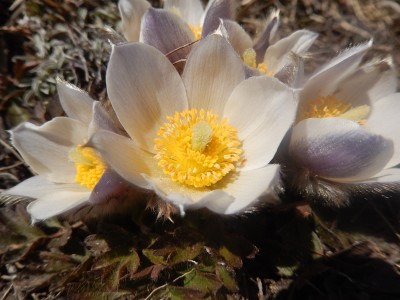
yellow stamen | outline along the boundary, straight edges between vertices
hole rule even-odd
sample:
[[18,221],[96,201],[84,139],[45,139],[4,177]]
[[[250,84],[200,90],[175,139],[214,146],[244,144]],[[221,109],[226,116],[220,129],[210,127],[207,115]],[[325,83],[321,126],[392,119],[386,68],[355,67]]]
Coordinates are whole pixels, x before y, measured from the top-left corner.
[[338,117],[358,122],[360,124],[364,124],[368,115],[370,111],[370,107],[368,105],[364,105],[353,107],[348,103],[344,101],[333,96],[322,96],[309,102],[306,106],[301,108],[298,120],[299,121],[309,118],[319,118],[334,117]]
[[226,119],[219,120],[219,116],[209,111],[192,109],[181,112],[176,112],[174,116],[167,117],[168,122],[159,129],[154,148],[156,153],[155,158],[165,174],[169,175],[173,181],[199,188],[212,185],[219,181],[227,174],[235,169],[236,163],[240,160],[242,152],[241,143],[238,139],[236,129],[227,123]]
[[196,40],[201,38],[202,32],[202,26],[199,24],[196,25],[192,24],[188,24],[191,30],[195,36]]
[[254,49],[253,48],[249,48],[245,50],[242,56],[243,58],[244,63],[248,66],[255,68],[257,67],[256,60],[256,53]]
[[268,67],[266,63],[265,62],[257,64],[256,59],[256,53],[254,49],[253,48],[249,48],[245,50],[242,56],[243,60],[244,63],[248,66],[253,67],[251,68],[256,68],[261,72],[267,75],[268,76],[272,76],[274,75],[273,72],[268,70]]
[[74,162],[77,171],[75,179],[78,183],[87,187],[92,190],[98,182],[106,169],[106,165],[103,161],[100,156],[93,148],[87,147],[83,147],[79,145],[74,149],[69,152],[69,156],[70,160]]
[[367,105],[362,105],[357,107],[356,107],[349,110],[341,115],[339,116],[342,118],[359,122],[361,124],[363,124],[367,121],[365,120],[369,114],[370,110],[370,107]]

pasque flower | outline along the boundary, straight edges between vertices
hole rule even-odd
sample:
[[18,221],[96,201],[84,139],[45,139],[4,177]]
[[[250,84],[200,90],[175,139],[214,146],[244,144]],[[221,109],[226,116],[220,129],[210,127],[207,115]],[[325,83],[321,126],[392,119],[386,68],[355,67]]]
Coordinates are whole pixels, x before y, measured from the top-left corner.
[[99,128],[116,131],[113,121],[107,114],[99,102],[91,99],[87,94],[71,84],[59,81],[57,86],[61,104],[66,113],[70,117],[57,117],[40,126],[27,122],[20,125],[11,131],[12,144],[19,152],[25,161],[37,175],[26,180],[5,192],[6,197],[10,196],[27,197],[36,199],[28,205],[27,209],[33,220],[42,220],[88,204],[98,204],[123,193],[126,182],[115,173],[107,169],[103,160],[96,150],[85,145],[90,135]]
[[220,19],[230,19],[235,17],[235,1],[231,0],[210,0],[204,10],[200,0],[164,0],[164,9],[157,9],[151,8],[149,3],[144,0],[119,0],[119,8],[122,20],[124,37],[129,41],[140,41],[153,46],[168,56],[171,62],[175,63],[177,69],[182,69],[183,63],[191,49],[191,43],[211,33],[217,29],[220,23]]
[[[396,93],[397,87],[397,77],[390,60],[373,61],[360,66],[360,61],[373,42],[369,42],[346,50],[318,70],[307,80],[301,92],[296,124],[293,129],[289,145],[289,154],[292,164],[296,166],[298,179],[300,173],[307,177],[317,180],[338,184],[351,184],[372,183],[400,181],[400,169],[392,168],[400,163],[400,141],[398,117],[400,110],[400,93]],[[298,180],[300,190],[307,187],[307,182],[303,186],[304,180]],[[317,194],[318,187],[326,184],[314,185]]]
[[231,20],[225,20],[224,25],[227,31],[230,42],[235,49],[239,54],[248,68],[247,71],[248,76],[254,76],[263,75],[274,76],[278,78],[282,81],[292,86],[296,86],[303,74],[302,60],[301,56],[305,54],[319,35],[309,30],[298,30],[283,38],[279,38],[279,10],[273,10],[270,14],[265,23],[264,29],[255,41],[235,22]]
[[245,76],[253,76],[264,75],[275,76],[284,82],[293,86],[298,84],[297,80],[302,74],[302,61],[301,57],[309,48],[317,37],[316,33],[306,30],[299,30],[284,38],[278,39],[277,30],[279,23],[279,10],[273,10],[265,23],[264,29],[255,42],[235,20],[235,1],[229,0],[210,0],[204,11],[200,0],[165,0],[163,9],[150,8],[146,0],[120,0],[119,4],[120,12],[122,18],[124,34],[128,41],[135,41],[139,40],[155,47],[168,56],[169,60],[174,63],[178,70],[182,69],[186,58],[192,47],[192,43],[202,37],[206,36],[216,30],[222,20],[229,41],[248,67]]
[[181,77],[169,60],[160,52],[151,46],[140,43],[132,43],[113,46],[106,77],[108,94],[113,107],[129,138],[106,131],[98,131],[88,143],[99,151],[109,166],[128,181],[142,188],[152,190],[162,199],[176,205],[181,209],[205,207],[218,213],[231,214],[245,209],[259,198],[272,192],[273,186],[279,178],[279,166],[269,164],[281,140],[293,122],[296,98],[292,90],[275,79],[264,76],[246,79],[242,61],[226,40],[218,34],[212,34],[200,41],[190,54]]
[[[190,28],[194,38],[198,39],[202,36],[205,36],[217,29],[219,25],[219,19],[229,19],[234,17],[235,3],[233,0],[210,0],[204,10],[201,0],[164,0],[164,10],[153,10],[155,18],[159,17],[165,20],[159,20],[161,23],[166,21],[165,25],[172,25],[167,22],[175,23],[181,26],[184,22]],[[123,31],[125,38],[129,41],[138,41],[142,33],[143,27],[149,26],[148,22],[155,22],[150,20],[144,21],[142,18],[151,6],[149,2],[145,0],[120,0],[118,4],[120,13],[122,19]],[[166,36],[172,40],[176,37],[170,35],[165,31]],[[169,30],[161,26],[158,30]],[[179,17],[178,21],[171,16]],[[170,12],[165,15],[162,15],[166,12]]]

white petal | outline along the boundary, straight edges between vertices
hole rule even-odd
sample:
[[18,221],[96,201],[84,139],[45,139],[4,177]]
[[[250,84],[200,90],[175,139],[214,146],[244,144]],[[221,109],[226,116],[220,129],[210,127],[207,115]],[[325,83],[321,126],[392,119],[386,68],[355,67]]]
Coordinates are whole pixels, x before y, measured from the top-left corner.
[[11,132],[12,143],[24,159],[32,168],[36,172],[51,181],[63,183],[74,182],[74,178],[76,172],[74,164],[70,161],[68,155],[69,151],[78,145],[84,143],[87,136],[87,127],[79,121],[69,118],[59,117],[45,123],[41,126],[37,126],[30,123],[24,123],[20,125]]
[[6,194],[12,195],[23,196],[33,198],[38,198],[43,197],[50,194],[61,192],[67,190],[73,192],[89,192],[89,189],[77,183],[55,183],[50,181],[44,177],[40,176],[35,176],[21,182],[19,184],[4,192]]
[[239,139],[243,141],[244,156],[246,160],[245,166],[246,170],[256,168],[262,167],[269,163],[275,154],[280,143],[287,131],[293,123],[296,110],[296,104],[297,100],[292,89],[291,89],[274,78],[263,76],[249,78],[238,85],[233,92],[226,105],[223,115],[228,119],[228,123],[237,128]]
[[58,80],[57,83],[57,89],[60,101],[63,108],[66,113],[69,117],[80,121],[88,126],[91,120],[92,116],[92,108],[94,101],[88,94],[77,87],[64,81]]
[[[145,178],[157,195],[163,199],[172,203],[182,209],[195,209],[205,207],[207,207],[214,211],[220,206],[228,206],[233,200],[232,196],[228,195],[220,190],[213,190],[206,188],[198,189],[182,184],[173,181],[168,177],[162,174],[152,177],[144,175]],[[210,200],[214,200],[215,203],[209,203]]]
[[334,94],[338,86],[338,84],[344,80],[357,69],[359,64],[366,52],[372,45],[372,40],[370,42],[354,47],[348,49],[330,61],[315,72],[306,82],[301,96],[301,100],[304,105],[309,101],[313,100],[320,95],[329,95]]
[[181,213],[188,209],[194,209],[207,208],[217,213],[222,213],[229,205],[233,203],[234,198],[221,190],[212,190],[206,189],[200,190],[189,187],[172,181],[168,178],[162,176],[155,178],[146,177],[148,181],[151,185],[156,194],[164,200],[172,203],[181,209]]
[[152,151],[153,145],[153,141],[159,128],[165,121],[167,116],[173,115],[177,111],[181,111],[187,108],[187,101],[185,89],[178,73],[173,66],[163,54],[151,46],[139,43],[131,43],[122,45],[114,46],[108,67],[106,79],[109,97],[113,107],[121,123],[130,136],[144,149],[148,151]]
[[229,20],[224,20],[223,22],[223,26],[224,26],[228,34],[228,39],[230,43],[235,50],[240,56],[243,55],[244,51],[252,47],[252,39],[239,24],[233,21]]
[[111,131],[117,133],[121,132],[121,126],[115,116],[113,117],[110,115],[114,112],[111,112],[112,108],[111,107],[107,109],[103,103],[96,101],[93,105],[93,114],[91,122],[89,126],[88,137],[92,136],[96,131],[100,130],[104,130]]
[[399,124],[400,104],[400,93],[396,93],[385,97],[374,104],[372,108],[371,113],[365,125],[367,129],[371,131],[376,134],[379,134],[393,141],[394,145],[394,154],[392,158],[386,164],[385,168],[389,168],[394,166],[400,163],[400,128]]
[[266,63],[269,71],[273,72],[274,74],[278,72],[286,65],[290,62],[290,58],[292,52],[299,55],[303,54],[307,51],[318,36],[319,35],[311,31],[305,30],[298,30],[287,37],[282,39],[278,41],[267,49],[265,53],[264,59],[264,63]]
[[300,89],[304,74],[304,59],[300,56],[292,53],[288,57],[287,64],[278,72],[273,76],[278,79],[282,82],[293,88]]
[[179,70],[183,69],[184,63],[178,61],[185,60],[193,46],[182,47],[188,45],[195,40],[195,36],[187,24],[182,19],[171,12],[161,9],[156,9],[150,8],[145,14],[142,19],[140,40],[145,43],[154,47],[163,53],[168,54],[168,58]]
[[196,26],[200,25],[202,15],[204,11],[203,7],[200,0],[164,0],[164,9],[168,10],[177,14],[181,17],[188,23]]
[[344,182],[364,180],[372,177],[383,169],[393,154],[393,143],[380,135],[376,135],[365,129],[356,123],[351,121],[339,118],[327,118],[315,119],[311,118],[302,121],[295,126],[293,130],[290,146],[290,154],[292,158],[298,166],[309,170],[319,176],[327,178],[333,181]]
[[147,10],[147,9],[151,7],[150,3],[145,0],[119,0],[118,5],[120,13],[122,20],[123,33],[125,37],[129,41],[139,41],[141,19],[143,15]]
[[141,174],[143,173],[148,175],[153,173],[155,168],[155,160],[146,152],[142,150],[131,140],[127,138],[108,131],[99,131],[94,134],[88,144],[93,147],[99,152],[106,163],[116,172],[128,181],[142,188],[148,188],[148,185]]
[[32,202],[27,206],[27,210],[31,217],[34,222],[38,220],[44,220],[49,218],[66,212],[72,209],[77,208],[87,202],[90,196],[90,192],[82,192],[70,191],[67,190],[49,194],[40,198],[37,200]]
[[234,201],[228,206],[218,213],[231,214],[237,213],[244,210],[249,206],[255,204],[259,198],[267,193],[273,193],[273,187],[279,182],[279,172],[280,168],[279,165],[269,165],[262,168],[246,171],[241,171],[236,179],[221,190],[234,197]]
[[383,60],[382,62],[366,65],[361,68],[350,77],[340,84],[339,92],[335,96],[338,98],[352,104],[353,107],[365,104],[372,105],[384,97],[396,92],[397,88],[397,74],[392,65]]
[[242,171],[232,177],[227,178],[221,182],[210,188],[198,189],[194,188],[174,182],[167,177],[163,176],[150,177],[144,176],[154,190],[161,198],[174,204],[182,209],[197,209],[205,207],[217,213],[224,214],[231,214],[239,212],[255,202],[265,193],[269,192],[273,185],[277,182],[279,173],[279,166],[275,165],[270,165],[266,167],[249,171]]
[[228,98],[236,85],[243,80],[245,75],[243,64],[240,58],[226,40],[219,35],[213,34],[201,41],[191,52],[187,61],[182,77],[187,90],[189,105],[192,108],[210,110],[217,114],[221,114]]

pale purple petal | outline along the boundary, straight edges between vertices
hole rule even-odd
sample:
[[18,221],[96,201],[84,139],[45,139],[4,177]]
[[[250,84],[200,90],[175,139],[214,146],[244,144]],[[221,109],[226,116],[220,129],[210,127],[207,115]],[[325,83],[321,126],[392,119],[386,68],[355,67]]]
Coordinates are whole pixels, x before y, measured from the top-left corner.
[[176,64],[177,67],[183,70],[184,62],[179,62],[187,57],[193,45],[182,47],[188,45],[195,40],[195,37],[187,24],[179,17],[173,13],[165,10],[150,8],[145,14],[142,19],[141,32],[140,40],[145,43],[155,47],[163,53],[167,54],[179,48],[182,48],[176,51],[175,51],[167,56],[170,61]]
[[202,28],[202,38],[210,34],[216,30],[220,25],[220,19],[235,19],[235,15],[236,5],[233,0],[211,0],[206,8],[204,19],[202,23],[203,27]]
[[121,126],[115,116],[113,117],[110,115],[113,114],[111,106],[107,109],[103,103],[96,101],[93,105],[93,114],[91,122],[89,126],[88,137],[92,136],[96,131],[100,130],[104,130],[111,131],[115,133],[123,133]]
[[115,172],[109,169],[107,169],[102,176],[92,191],[88,202],[94,205],[103,203],[107,201],[112,200],[117,201],[128,196],[130,192],[134,189],[132,184],[128,182]]
[[379,135],[373,134],[356,123],[351,121],[339,118],[327,118],[315,119],[311,118],[302,121],[295,126],[293,130],[290,146],[290,154],[292,158],[298,166],[309,170],[316,175],[340,182],[358,181],[370,178],[382,170],[393,155],[393,143]]
[[253,47],[256,53],[257,63],[263,62],[265,54],[267,49],[270,45],[272,39],[276,32],[279,25],[279,10],[273,10],[269,16],[266,22],[265,27],[262,33],[258,38],[257,41]]

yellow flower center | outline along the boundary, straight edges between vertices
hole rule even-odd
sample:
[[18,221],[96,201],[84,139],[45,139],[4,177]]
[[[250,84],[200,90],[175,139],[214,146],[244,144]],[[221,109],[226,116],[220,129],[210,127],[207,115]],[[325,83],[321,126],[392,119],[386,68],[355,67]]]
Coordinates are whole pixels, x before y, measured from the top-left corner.
[[238,139],[236,129],[227,123],[226,119],[219,120],[219,116],[209,111],[193,109],[180,112],[176,112],[174,116],[167,116],[168,122],[161,126],[158,132],[158,138],[154,139],[155,144],[154,149],[156,153],[155,158],[165,174],[169,175],[173,181],[199,188],[212,185],[219,181],[227,174],[235,169],[236,163],[240,160],[242,152],[241,143]]
[[243,61],[246,65],[257,69],[268,76],[272,76],[274,75],[273,72],[268,70],[268,67],[266,63],[261,63],[257,64],[256,59],[256,53],[254,49],[253,48],[249,48],[245,50],[242,56],[243,60]]
[[321,96],[309,102],[306,106],[301,108],[298,120],[299,121],[309,118],[319,118],[334,117],[338,117],[350,120],[355,121],[362,125],[366,122],[366,119],[370,111],[370,107],[368,105],[364,105],[353,107],[348,103],[344,101],[333,96]]
[[202,30],[202,26],[199,24],[196,25],[192,24],[188,24],[192,32],[194,33],[196,40],[201,38]]
[[98,182],[106,169],[106,165],[103,161],[101,157],[93,148],[89,147],[83,147],[79,145],[74,149],[69,152],[69,156],[70,160],[74,162],[77,171],[75,179],[76,181],[92,190]]

